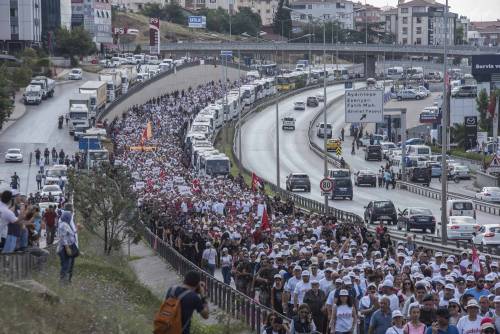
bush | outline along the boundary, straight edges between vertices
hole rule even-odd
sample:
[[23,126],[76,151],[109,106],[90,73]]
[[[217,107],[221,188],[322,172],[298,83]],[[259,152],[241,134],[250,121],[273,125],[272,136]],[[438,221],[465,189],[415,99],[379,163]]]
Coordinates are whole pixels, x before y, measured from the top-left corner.
[[72,67],[77,67],[79,65],[79,61],[78,57],[74,56],[73,56],[71,57],[70,58],[70,63]]

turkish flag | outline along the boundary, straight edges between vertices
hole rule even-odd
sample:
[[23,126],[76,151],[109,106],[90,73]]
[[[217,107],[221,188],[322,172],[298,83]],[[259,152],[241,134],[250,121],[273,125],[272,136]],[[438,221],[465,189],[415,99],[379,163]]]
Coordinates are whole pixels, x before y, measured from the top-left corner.
[[271,229],[271,227],[269,219],[266,208],[265,207],[261,218],[261,224],[260,229],[263,231],[270,231]]
[[262,180],[254,173],[252,173],[252,183],[251,185],[252,191],[256,191],[261,189],[263,184],[262,185]]

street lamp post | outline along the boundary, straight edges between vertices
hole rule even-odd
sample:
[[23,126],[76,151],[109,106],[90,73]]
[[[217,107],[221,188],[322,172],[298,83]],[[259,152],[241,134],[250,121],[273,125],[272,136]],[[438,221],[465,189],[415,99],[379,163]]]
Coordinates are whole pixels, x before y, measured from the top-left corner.
[[447,48],[448,40],[448,0],[446,0],[444,15],[444,35],[443,72],[445,77],[443,87],[442,112],[441,129],[442,127],[441,136],[442,138],[441,143],[442,147],[441,148],[441,237],[443,245],[447,243],[447,212],[446,208],[447,200],[447,177],[448,173],[446,157],[447,149],[447,130],[449,106],[448,103],[449,96],[448,87],[447,60],[447,56],[448,52]]
[[[327,100],[326,85],[327,87],[326,80],[326,22],[327,21],[323,20],[323,93],[324,97],[323,114],[324,130],[323,134],[323,139],[324,148],[323,146],[324,158],[324,178],[328,178],[328,164],[327,141],[326,131],[327,127]],[[325,194],[324,201],[326,214],[328,211],[328,194]]]

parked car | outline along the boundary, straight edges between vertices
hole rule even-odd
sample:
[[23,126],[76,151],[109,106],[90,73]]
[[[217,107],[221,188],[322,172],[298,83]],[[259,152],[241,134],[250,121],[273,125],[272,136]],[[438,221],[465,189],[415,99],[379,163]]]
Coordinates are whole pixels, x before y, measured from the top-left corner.
[[425,208],[413,207],[409,207],[400,212],[398,219],[397,228],[399,230],[404,229],[409,232],[412,229],[419,229],[423,231],[421,232],[426,232],[426,230],[430,230],[431,233],[434,233],[436,228],[436,220],[432,213],[430,209]]
[[320,104],[319,103],[318,99],[314,96],[311,96],[307,98],[307,106],[310,107],[316,107]]
[[5,162],[23,162],[23,156],[21,150],[17,148],[10,148],[12,149],[8,149],[5,155]]
[[292,173],[287,176],[286,183],[286,190],[290,191],[301,190],[305,191],[306,192],[310,192],[311,190],[311,185],[310,180],[308,175],[303,173]]
[[305,110],[306,106],[304,102],[300,101],[296,101],[294,104],[294,110]]
[[486,225],[483,225],[478,228],[475,235],[472,240],[474,244],[487,246],[494,245],[500,245],[500,224],[490,224]]
[[370,145],[366,146],[364,159],[367,161],[372,160],[382,161],[382,149],[381,145]]
[[377,221],[382,222],[380,221],[385,221],[390,222],[395,225],[397,222],[397,216],[396,209],[392,201],[370,201],[366,207],[365,205],[364,217],[365,223],[372,224]]
[[420,86],[415,89],[416,90],[418,94],[419,93],[424,97],[428,97],[430,95],[430,91],[425,87],[424,86]]
[[500,187],[483,187],[480,192],[476,193],[475,198],[482,201],[493,202],[500,202]]
[[452,88],[451,92],[451,96],[456,98],[460,97],[467,98],[475,98],[477,95],[477,86],[475,85],[465,85],[461,86],[457,86]]
[[468,216],[449,216],[447,226],[447,233],[448,239],[453,240],[472,240],[474,232],[475,232],[478,225],[476,219],[472,217]]
[[376,187],[376,184],[377,176],[375,172],[368,170],[360,170],[355,174],[354,178],[354,182],[356,186],[364,185],[368,185],[372,187]]

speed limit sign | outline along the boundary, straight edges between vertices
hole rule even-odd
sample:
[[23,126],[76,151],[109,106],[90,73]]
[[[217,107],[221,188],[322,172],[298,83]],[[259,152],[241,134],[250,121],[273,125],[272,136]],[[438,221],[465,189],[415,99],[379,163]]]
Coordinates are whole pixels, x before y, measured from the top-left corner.
[[320,188],[322,192],[327,193],[332,191],[334,185],[333,180],[332,180],[328,178],[325,178],[320,181]]

